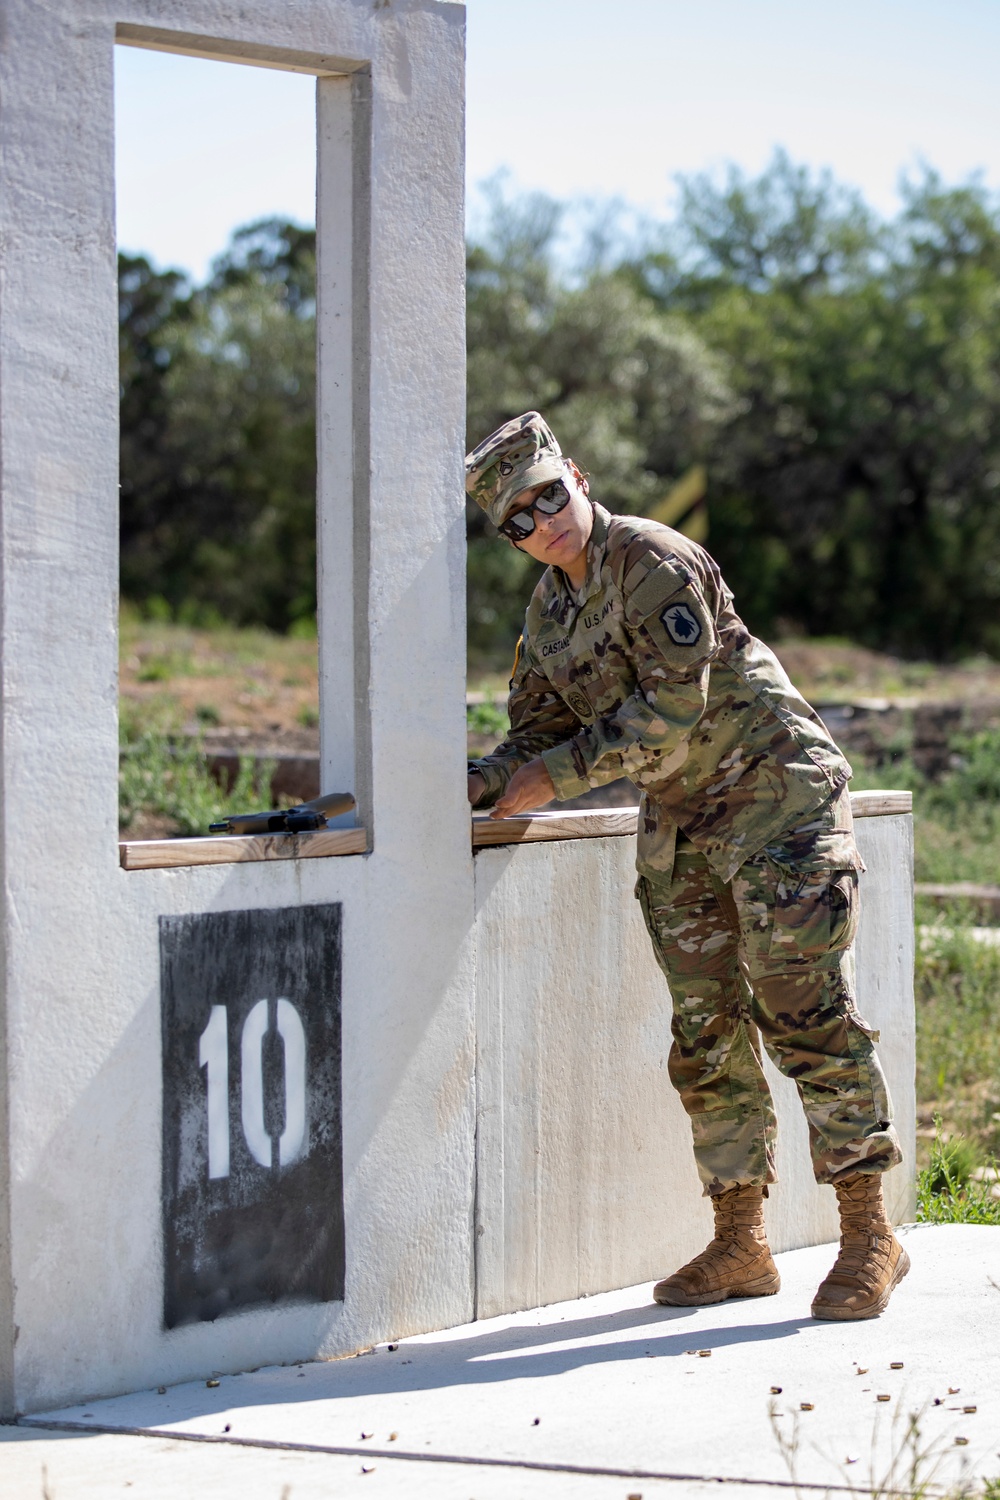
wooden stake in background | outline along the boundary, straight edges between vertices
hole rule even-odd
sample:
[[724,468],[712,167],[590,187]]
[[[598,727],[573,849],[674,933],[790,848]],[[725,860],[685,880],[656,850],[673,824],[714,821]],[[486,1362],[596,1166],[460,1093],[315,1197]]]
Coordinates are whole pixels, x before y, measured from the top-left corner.
[[649,518],[662,524],[674,527],[695,542],[704,545],[707,540],[709,529],[707,498],[707,473],[704,465],[696,464],[689,469],[660,502],[649,511]]

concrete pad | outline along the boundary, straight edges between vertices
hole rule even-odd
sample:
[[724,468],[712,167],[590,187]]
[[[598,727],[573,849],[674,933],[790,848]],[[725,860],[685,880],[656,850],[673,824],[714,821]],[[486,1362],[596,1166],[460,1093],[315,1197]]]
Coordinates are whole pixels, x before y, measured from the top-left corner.
[[[784,1285],[778,1297],[691,1310],[656,1308],[647,1285],[412,1338],[353,1358],[278,1368],[172,1387],[40,1414],[4,1434],[4,1496],[39,1495],[43,1461],[54,1500],[83,1500],[131,1484],[134,1493],[153,1497],[212,1482],[213,1493],[260,1497],[377,1494],[487,1500],[688,1495],[719,1479],[769,1488],[795,1477],[800,1487],[868,1489],[891,1474],[907,1490],[915,1452],[918,1480],[944,1487],[965,1478],[1000,1476],[1000,1229],[964,1225],[910,1227],[903,1232],[914,1267],[882,1318],[861,1324],[818,1323],[808,1313],[813,1291],[832,1261],[833,1246],[804,1248],[779,1257]],[[920,1430],[916,1446],[906,1437],[911,1412]],[[56,1435],[54,1423],[96,1435]]]

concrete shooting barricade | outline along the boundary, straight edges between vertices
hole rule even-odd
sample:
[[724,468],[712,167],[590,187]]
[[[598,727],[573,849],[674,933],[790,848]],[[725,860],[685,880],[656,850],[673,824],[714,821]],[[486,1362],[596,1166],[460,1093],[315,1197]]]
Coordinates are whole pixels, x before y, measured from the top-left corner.
[[[670,1005],[632,899],[635,813],[620,809],[475,825],[475,855],[465,785],[463,7],[448,0],[46,0],[5,0],[0,58],[0,194],[4,223],[0,293],[0,575],[3,609],[0,857],[4,892],[0,1005],[0,1417],[267,1364],[345,1355],[386,1339],[463,1324],[475,1315],[659,1276],[704,1240],[705,1222],[684,1118],[665,1075]],[[312,75],[317,98],[319,614],[321,790],[353,793],[357,818],[313,833],[117,842],[118,365],[115,261],[113,55],[116,43]],[[887,793],[855,804],[867,871],[857,969],[862,1006],[879,1025],[909,1162],[892,1180],[895,1214],[912,1211],[913,1055],[910,813]],[[833,1237],[833,1211],[811,1189],[802,1125],[779,1082],[784,1182],[772,1211],[776,1248]]]
[[[2,743],[3,979],[0,1018],[0,1415],[225,1370],[352,1351],[391,1333],[453,1325],[472,1315],[474,1140],[473,880],[464,763],[464,7],[442,0],[390,6],[365,0],[8,0],[0,52],[0,191],[4,228],[0,315],[0,529],[4,637]],[[321,791],[352,791],[359,807],[354,825],[303,835],[190,841],[188,848],[119,850],[117,828],[118,397],[113,64],[116,44],[311,75],[316,85],[319,627]]]

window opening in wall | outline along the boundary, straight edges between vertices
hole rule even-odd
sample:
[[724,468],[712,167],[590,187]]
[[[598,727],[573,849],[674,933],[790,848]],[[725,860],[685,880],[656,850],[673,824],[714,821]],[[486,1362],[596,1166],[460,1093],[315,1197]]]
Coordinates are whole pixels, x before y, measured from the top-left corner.
[[126,841],[197,835],[227,814],[300,802],[320,794],[316,582],[316,388],[315,77],[120,46],[116,48],[116,141],[121,387],[120,830]]

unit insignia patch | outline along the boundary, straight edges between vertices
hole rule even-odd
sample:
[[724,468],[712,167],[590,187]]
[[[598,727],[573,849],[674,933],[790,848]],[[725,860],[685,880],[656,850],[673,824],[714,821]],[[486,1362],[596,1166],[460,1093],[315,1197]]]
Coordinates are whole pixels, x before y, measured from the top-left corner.
[[685,603],[677,603],[669,606],[663,611],[660,617],[672,640],[678,645],[693,646],[700,638],[702,631],[700,624],[690,608]]

